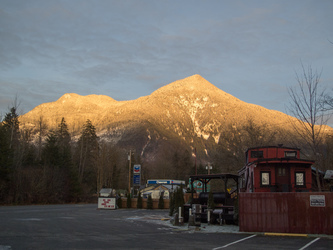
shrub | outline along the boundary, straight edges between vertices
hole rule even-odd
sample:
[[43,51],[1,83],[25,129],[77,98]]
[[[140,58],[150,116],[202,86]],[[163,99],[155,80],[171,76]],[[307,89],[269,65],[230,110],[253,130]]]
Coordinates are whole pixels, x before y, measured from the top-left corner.
[[149,195],[147,201],[147,209],[153,209],[153,201],[151,195]]
[[138,194],[137,204],[137,208],[139,209],[142,209],[142,199],[140,191]]
[[183,190],[182,186],[180,187],[178,187],[175,192],[170,195],[170,200],[169,215],[172,216],[173,214],[178,212],[179,207],[183,208],[182,209],[182,214],[184,211],[183,212],[184,199]]
[[173,216],[174,210],[174,204],[175,206],[174,201],[174,193],[170,193],[170,197],[169,210],[169,216]]
[[184,200],[183,189],[181,185],[180,187],[178,187],[175,193],[174,202],[174,212],[178,212],[179,207],[183,208],[182,209],[182,215],[183,213]]
[[117,198],[117,204],[118,208],[122,208],[122,200],[120,196]]
[[129,193],[127,196],[127,208],[131,208],[131,196]]
[[159,209],[164,209],[164,200],[163,197],[164,195],[163,191],[160,195],[158,206]]

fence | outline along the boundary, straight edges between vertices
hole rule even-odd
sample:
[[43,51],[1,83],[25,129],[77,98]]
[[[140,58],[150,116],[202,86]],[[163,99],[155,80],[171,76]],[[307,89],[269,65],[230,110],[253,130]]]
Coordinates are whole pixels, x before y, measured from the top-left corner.
[[321,234],[333,234],[333,193],[239,193],[239,221],[240,231],[249,232],[265,232],[288,233]]

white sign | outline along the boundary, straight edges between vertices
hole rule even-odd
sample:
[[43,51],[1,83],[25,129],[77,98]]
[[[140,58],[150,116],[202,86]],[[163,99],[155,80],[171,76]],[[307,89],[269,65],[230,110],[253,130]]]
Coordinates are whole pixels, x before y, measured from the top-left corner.
[[310,206],[313,207],[324,207],[326,206],[325,201],[325,195],[310,195]]
[[116,209],[116,198],[100,198],[102,197],[98,198],[98,209]]

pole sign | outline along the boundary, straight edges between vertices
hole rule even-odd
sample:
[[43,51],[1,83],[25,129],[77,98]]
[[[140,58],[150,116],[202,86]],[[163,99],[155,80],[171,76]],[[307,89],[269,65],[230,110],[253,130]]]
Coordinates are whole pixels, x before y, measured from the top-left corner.
[[133,185],[136,186],[140,186],[141,184],[141,165],[134,165],[133,170]]
[[141,172],[141,165],[134,165],[134,166],[133,170],[134,174],[140,174]]
[[133,182],[134,186],[140,186],[140,178],[141,180],[140,175],[134,175],[133,178]]

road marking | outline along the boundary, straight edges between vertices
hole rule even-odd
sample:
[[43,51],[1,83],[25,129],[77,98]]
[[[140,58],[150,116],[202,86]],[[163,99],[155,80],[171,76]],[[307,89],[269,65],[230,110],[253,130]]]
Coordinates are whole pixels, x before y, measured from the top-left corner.
[[28,221],[40,221],[43,219],[39,218],[18,218],[14,220]]
[[307,244],[303,247],[298,250],[301,250],[306,249],[308,247],[320,239],[321,238],[317,238],[313,240]]
[[0,245],[0,250],[11,250],[12,249],[11,246],[8,246]]
[[265,236],[288,236],[303,237],[308,237],[308,234],[302,234],[286,233],[264,233]]
[[251,236],[244,238],[228,244],[223,246],[212,249],[215,250],[225,248],[229,246],[240,242],[251,238],[257,236],[255,235],[251,235]]

